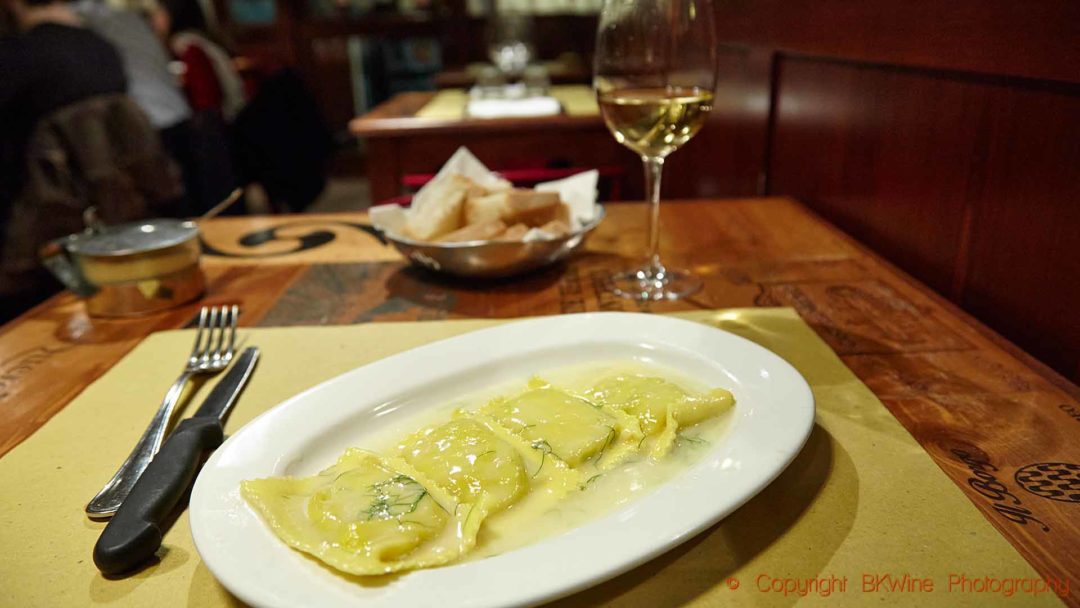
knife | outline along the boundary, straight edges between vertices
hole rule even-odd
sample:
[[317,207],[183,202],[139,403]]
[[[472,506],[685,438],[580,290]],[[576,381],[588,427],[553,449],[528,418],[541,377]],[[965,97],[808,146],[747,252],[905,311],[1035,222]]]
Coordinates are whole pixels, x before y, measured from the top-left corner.
[[259,349],[252,347],[245,350],[192,417],[179,423],[105,528],[94,547],[93,558],[96,565],[105,574],[115,575],[130,571],[152,558],[160,546],[163,536],[161,526],[193,481],[203,460],[203,455],[219,446],[224,440],[223,421],[241,393],[259,358]]

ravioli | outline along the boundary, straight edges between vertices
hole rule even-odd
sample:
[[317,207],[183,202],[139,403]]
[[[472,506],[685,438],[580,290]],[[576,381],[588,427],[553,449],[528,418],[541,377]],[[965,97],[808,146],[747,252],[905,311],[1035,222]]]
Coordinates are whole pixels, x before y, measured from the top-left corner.
[[733,406],[734,399],[731,393],[723,389],[714,389],[703,395],[691,393],[670,381],[656,377],[628,374],[620,374],[605,379],[595,385],[586,395],[604,407],[625,412],[637,418],[643,433],[647,436],[656,438],[652,451],[655,458],[668,453],[674,443],[679,428],[690,426],[723,413]]
[[478,504],[485,514],[497,512],[516,501],[528,491],[529,481],[523,458],[514,447],[501,439],[476,420],[456,419],[442,425],[428,428],[407,438],[399,447],[403,459],[455,497],[460,502]]
[[[591,481],[602,479],[605,504],[611,504],[615,478],[629,483],[626,496],[641,491],[645,469],[668,470],[671,465],[659,459],[674,447],[680,429],[719,415],[735,402],[729,392],[717,389],[700,395],[663,379],[605,367],[606,378],[590,387],[572,380],[573,391],[560,388],[534,377],[523,392],[491,400],[476,411],[456,410],[448,421],[434,424],[389,445],[397,447],[389,457],[358,449],[348,449],[334,465],[311,477],[259,479],[241,482],[241,493],[276,535],[288,545],[313,556],[342,572],[358,575],[376,575],[443,565],[462,559],[479,545],[480,558],[508,548],[508,540],[524,531],[545,530],[536,524],[544,519],[575,517],[575,496],[588,496]],[[705,443],[701,437],[682,437],[688,442]]]
[[522,437],[509,431],[497,422],[494,418],[487,414],[459,411],[456,416],[469,419],[482,426],[506,444],[511,446],[520,456],[525,467],[529,483],[529,496],[542,492],[553,497],[561,496],[571,489],[578,486],[582,476],[568,467],[567,463],[556,457],[550,457],[552,452],[545,442],[537,441],[529,442]]
[[549,385],[540,380],[534,380],[529,383],[532,388],[514,397],[494,400],[481,409],[482,413],[492,417],[498,424],[527,441],[532,447],[549,452],[573,468],[589,463],[602,470],[617,464],[633,453],[642,436],[636,420],[618,411],[606,411],[586,400]]
[[332,466],[312,477],[256,479],[242,482],[241,493],[280,538],[292,547],[310,554],[341,571],[361,575],[372,575],[440,565],[452,561],[474,546],[483,517],[474,513],[472,505],[462,504],[430,482],[406,463],[357,449],[350,449]]

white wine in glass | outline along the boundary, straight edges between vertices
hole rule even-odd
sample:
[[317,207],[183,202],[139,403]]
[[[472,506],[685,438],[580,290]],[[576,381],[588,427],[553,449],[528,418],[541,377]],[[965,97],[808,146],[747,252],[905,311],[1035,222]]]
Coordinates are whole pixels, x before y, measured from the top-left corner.
[[618,142],[643,156],[650,157],[665,157],[686,142],[700,129],[711,107],[713,93],[691,89],[672,88],[650,88],[615,90],[599,95],[599,103],[606,123]]
[[646,193],[649,201],[649,252],[645,267],[612,276],[611,290],[624,297],[640,300],[670,300],[689,296],[701,288],[701,281],[689,273],[664,266],[659,257],[659,209],[662,169],[666,157],[688,141],[700,130],[712,106],[716,77],[716,45],[711,0],[605,0],[598,30],[594,71],[594,86],[605,123],[618,142],[641,156],[644,165]]

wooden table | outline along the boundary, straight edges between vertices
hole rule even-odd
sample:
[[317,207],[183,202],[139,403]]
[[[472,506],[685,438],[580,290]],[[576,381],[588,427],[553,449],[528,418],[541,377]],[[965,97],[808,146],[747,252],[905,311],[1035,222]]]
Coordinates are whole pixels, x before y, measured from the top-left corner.
[[402,194],[402,177],[408,174],[434,174],[458,147],[466,146],[491,169],[500,170],[539,167],[582,167],[615,166],[624,167],[630,179],[626,196],[640,196],[640,159],[613,140],[599,115],[578,116],[560,115],[544,117],[501,119],[438,119],[417,117],[416,113],[434,97],[434,92],[408,92],[399,94],[350,123],[351,133],[365,140],[368,154],[368,172],[373,200],[379,202]]
[[[550,84],[588,84],[592,78],[591,70],[580,64],[565,64],[557,62],[544,62]],[[478,70],[490,64],[480,63],[473,63],[463,68],[447,69],[435,75],[435,83],[438,88],[467,88],[473,86],[476,82]]]
[[[273,326],[480,317],[510,317],[602,310],[664,311],[754,306],[793,306],[879,398],[984,515],[1042,575],[1064,578],[1080,573],[1080,409],[1080,390],[789,199],[665,202],[663,251],[668,262],[691,268],[706,280],[704,290],[686,303],[636,304],[603,292],[604,276],[637,260],[644,243],[644,207],[637,204],[609,204],[608,215],[583,252],[569,263],[513,281],[473,284],[437,278],[408,266],[394,251],[374,238],[363,214],[222,218],[203,223],[210,294],[204,302],[241,302],[244,326]],[[164,314],[129,320],[89,319],[73,296],[60,295],[0,329],[0,455],[25,439],[150,332],[189,325],[200,302]],[[1068,605],[1080,606],[1080,581],[1073,580]]]

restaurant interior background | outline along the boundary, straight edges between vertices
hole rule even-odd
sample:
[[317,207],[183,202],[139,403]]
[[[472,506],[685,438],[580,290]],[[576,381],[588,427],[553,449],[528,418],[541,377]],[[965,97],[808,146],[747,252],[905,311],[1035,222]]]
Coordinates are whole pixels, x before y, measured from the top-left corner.
[[[664,198],[788,195],[796,199],[1071,379],[1080,382],[1080,326],[1073,311],[1080,298],[1080,259],[1075,241],[1080,221],[1080,4],[1069,0],[920,0],[900,3],[886,0],[720,0],[715,21],[721,43],[719,83],[710,122],[666,167]],[[329,136],[325,189],[314,189],[301,205],[248,205],[263,211],[331,211],[362,208],[374,203],[365,176],[374,161],[363,140],[350,135],[349,122],[402,92],[468,86],[488,60],[493,15],[527,15],[533,62],[545,65],[552,82],[589,84],[598,0],[207,0],[197,5],[207,36],[228,51],[249,95],[285,68],[297,77],[325,131],[310,137],[319,160],[320,137]],[[592,154],[611,170],[621,200],[642,198],[639,160],[608,137],[583,152],[567,137],[564,146],[532,147],[505,143],[477,153],[493,170],[589,167],[580,154]],[[429,172],[437,170],[455,144],[431,151]]]

